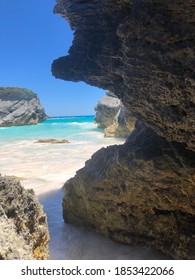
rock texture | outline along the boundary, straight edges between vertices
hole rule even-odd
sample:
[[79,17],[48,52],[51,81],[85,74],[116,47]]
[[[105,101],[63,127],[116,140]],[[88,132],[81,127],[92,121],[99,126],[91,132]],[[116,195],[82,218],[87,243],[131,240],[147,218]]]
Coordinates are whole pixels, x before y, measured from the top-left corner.
[[104,133],[105,137],[127,137],[128,134],[134,129],[135,119],[125,108],[120,100],[112,93],[108,91],[107,91],[105,96],[100,100],[95,108],[96,113],[95,117],[95,121],[99,127],[104,129]]
[[95,108],[96,113],[95,117],[95,121],[98,125],[101,128],[105,128],[109,126],[113,123],[113,120],[117,113],[118,113],[121,101],[112,93],[108,91],[107,91],[105,96],[100,100]]
[[132,113],[142,123],[141,127],[137,124],[136,130],[129,137],[124,146],[114,146],[98,151],[82,170],[78,171],[77,175],[66,184],[66,191],[63,205],[65,221],[86,225],[119,241],[126,243],[136,242],[157,247],[175,258],[194,259],[195,214],[194,163],[195,139],[194,135],[195,129],[195,61],[194,57],[195,31],[194,19],[195,11],[194,2],[190,0],[180,1],[156,0],[107,0],[101,1],[57,0],[55,11],[67,20],[75,33],[73,44],[69,51],[69,55],[55,60],[52,66],[53,75],[57,78],[74,81],[83,81],[87,83],[113,92],[122,102],[127,110]]
[[58,0],[54,11],[64,17],[70,24],[75,33],[73,44],[69,51],[69,55],[55,60],[52,67],[53,75],[62,79],[74,81],[84,81],[89,84],[109,90],[119,97],[127,110],[132,112],[136,118],[143,121],[150,127],[169,141],[175,141],[186,144],[189,149],[195,150],[194,134],[195,130],[194,109],[195,97],[194,92],[195,60],[194,56],[195,32],[194,19],[195,9],[194,2],[190,0],[180,1],[156,0],[97,0],[93,1],[67,0]]
[[32,190],[24,190],[19,181],[11,177],[4,177],[0,175],[0,233],[1,231],[0,240],[0,260],[17,259],[36,259],[41,260],[48,259],[49,254],[48,249],[49,235],[47,225],[46,216]]
[[124,145],[110,147],[101,149],[92,156],[91,160],[87,161],[85,167],[77,172],[76,176],[65,184],[65,194],[63,204],[64,221],[87,226],[96,231],[104,233],[107,236],[119,241],[130,244],[134,243],[145,244],[159,249],[177,259],[195,259],[195,253],[194,249],[195,243],[195,224],[194,219],[195,207],[194,184],[195,153],[191,153],[185,149],[184,145],[175,143],[170,144],[163,138],[159,136],[149,128],[146,128],[138,123],[136,129],[130,136]]
[[47,117],[43,108],[41,105],[39,100],[36,94],[31,91],[26,89],[6,87],[0,87],[0,126],[27,125],[36,124],[45,120]]

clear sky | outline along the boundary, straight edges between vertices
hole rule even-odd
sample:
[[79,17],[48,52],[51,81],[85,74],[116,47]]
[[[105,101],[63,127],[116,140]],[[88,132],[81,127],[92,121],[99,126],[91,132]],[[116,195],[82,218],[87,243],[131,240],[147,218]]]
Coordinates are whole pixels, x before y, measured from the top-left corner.
[[0,0],[0,86],[4,87],[9,86],[20,87],[29,89],[37,93],[46,112],[50,116],[81,115],[87,115],[94,114],[94,108],[105,92],[102,90],[82,83],[74,83],[60,80],[53,77],[51,73],[51,65],[53,60],[59,57],[67,54],[73,38],[73,33],[70,29],[68,23],[59,16],[53,14],[53,8],[55,4],[55,0]]

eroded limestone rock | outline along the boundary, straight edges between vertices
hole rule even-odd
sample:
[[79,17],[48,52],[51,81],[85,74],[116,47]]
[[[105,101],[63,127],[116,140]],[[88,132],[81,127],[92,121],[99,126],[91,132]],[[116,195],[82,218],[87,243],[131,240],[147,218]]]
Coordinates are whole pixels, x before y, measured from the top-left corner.
[[47,225],[47,220],[42,208],[32,190],[26,190],[21,186],[19,181],[11,177],[4,177],[0,175],[0,249],[0,259],[36,259],[41,260],[48,259],[49,254],[48,249],[49,235]]
[[98,127],[103,128],[104,128],[104,133],[105,137],[121,137],[126,138],[129,133],[133,131],[134,127],[135,119],[125,108],[121,101],[112,93],[108,91],[107,91],[105,96],[99,101],[95,109],[96,113],[95,117],[95,121],[98,125]]
[[29,90],[20,88],[8,87],[0,87],[0,127],[3,126],[27,125],[36,124],[45,120],[47,116],[36,94]]
[[195,40],[195,30],[194,21],[195,7],[193,1],[189,0],[181,1],[157,0],[96,0],[92,1],[68,0],[57,0],[54,12],[59,14],[68,21],[71,27],[75,32],[73,43],[69,51],[69,55],[55,60],[52,67],[53,75],[58,78],[73,81],[83,81],[91,85],[99,87],[112,92],[121,100],[127,110],[137,118],[145,123],[160,135],[170,141],[174,141],[185,144],[191,150],[195,150],[195,142],[194,138],[195,128],[195,93],[195,66],[194,50]]
[[128,112],[132,112],[136,118],[144,123],[143,127],[134,131],[123,146],[115,146],[100,150],[86,164],[65,186],[65,196],[63,205],[65,221],[87,226],[125,243],[141,243],[156,247],[176,258],[194,259],[195,213],[194,189],[195,113],[195,71],[194,62],[195,29],[194,22],[195,6],[192,0],[179,1],[157,0],[108,0],[102,1],[57,0],[55,11],[67,20],[75,33],[73,44],[69,51],[69,55],[55,60],[52,67],[53,75],[60,79],[85,82],[112,92],[121,100]]
[[121,101],[113,94],[108,91],[107,91],[105,96],[100,100],[95,108],[96,113],[95,117],[95,121],[98,125],[101,128],[105,128],[109,126],[113,123],[113,120],[116,115],[118,112],[120,105]]
[[194,158],[195,154],[188,151],[182,144],[174,143],[169,143],[163,138],[159,136],[150,129],[139,125],[136,129],[129,137],[124,145],[103,148],[94,154],[90,160],[86,162],[85,167],[79,170],[74,178],[70,179],[65,185],[65,194],[63,204],[63,212],[65,222],[72,223],[88,227],[118,241],[129,244],[135,243],[148,245],[159,249],[177,259],[195,259],[195,253],[194,249],[195,241],[195,224],[194,169],[195,165]]

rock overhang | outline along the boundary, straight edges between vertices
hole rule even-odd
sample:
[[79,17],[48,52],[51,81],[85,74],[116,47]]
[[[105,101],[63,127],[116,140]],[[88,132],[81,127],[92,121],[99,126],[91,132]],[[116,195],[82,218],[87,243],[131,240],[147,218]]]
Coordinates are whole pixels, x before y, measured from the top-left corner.
[[189,0],[183,2],[157,1],[127,1],[123,0],[115,1],[69,1],[65,1],[58,1],[54,10],[68,21],[75,32],[75,36],[68,56],[60,58],[54,61],[52,68],[53,75],[61,79],[75,81],[83,81],[89,84],[111,91],[121,99],[125,107],[129,110],[139,119],[169,141],[174,141],[186,144],[187,149],[195,150],[194,135],[195,89],[194,84],[195,70],[194,46],[195,30],[193,17],[195,12],[195,5]]
[[[195,243],[194,204],[194,156],[195,142],[194,138],[195,126],[195,82],[194,51],[195,29],[194,22],[195,6],[191,0],[181,1],[148,0],[120,1],[109,0],[101,1],[57,0],[56,12],[66,18],[76,33],[68,56],[55,60],[52,67],[53,75],[64,80],[81,81],[110,91],[120,98],[127,110],[133,113],[140,122],[136,123],[134,132],[129,136],[123,146],[112,146],[97,152],[74,177],[65,184],[65,193],[63,203],[64,221],[86,226],[104,234],[118,241],[129,244],[143,244],[160,249],[174,258],[183,259],[194,259],[194,253],[192,249]],[[97,12],[96,7],[98,3],[104,11],[101,15]],[[102,15],[105,19],[102,24],[99,20]],[[110,21],[109,29],[105,23]],[[116,15],[116,5],[118,9]]]

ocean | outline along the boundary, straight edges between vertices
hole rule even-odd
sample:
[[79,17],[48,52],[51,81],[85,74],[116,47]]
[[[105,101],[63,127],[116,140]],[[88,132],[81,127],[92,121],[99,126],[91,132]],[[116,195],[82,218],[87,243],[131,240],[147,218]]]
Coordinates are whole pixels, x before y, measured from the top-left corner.
[[[103,131],[94,124],[94,116],[73,116],[68,117],[55,117],[47,120],[37,125],[0,128],[0,174],[15,176],[21,180],[21,184],[27,189],[32,188],[38,197],[47,215],[50,235],[50,258],[59,260],[66,259],[160,259],[167,258],[157,251],[139,246],[129,246],[116,243],[100,235],[91,232],[83,228],[79,228],[73,225],[64,224],[62,217],[62,210],[61,206],[63,194],[62,186],[67,180],[75,175],[76,171],[84,166],[86,160],[90,158],[92,154],[101,148],[114,144],[120,144],[124,143],[124,139],[108,138],[104,138]],[[35,143],[38,139],[66,139],[71,143],[65,144]]]

